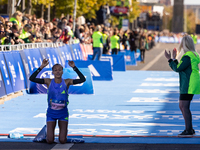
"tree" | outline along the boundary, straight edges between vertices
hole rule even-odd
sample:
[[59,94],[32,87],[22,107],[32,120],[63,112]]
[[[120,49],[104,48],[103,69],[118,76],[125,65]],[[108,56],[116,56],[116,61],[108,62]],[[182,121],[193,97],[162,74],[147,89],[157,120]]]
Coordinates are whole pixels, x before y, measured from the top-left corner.
[[195,32],[196,28],[195,19],[195,15],[193,11],[194,10],[188,9],[187,12],[186,16],[184,16],[188,18],[183,18],[187,21],[186,22],[187,33],[191,34]]

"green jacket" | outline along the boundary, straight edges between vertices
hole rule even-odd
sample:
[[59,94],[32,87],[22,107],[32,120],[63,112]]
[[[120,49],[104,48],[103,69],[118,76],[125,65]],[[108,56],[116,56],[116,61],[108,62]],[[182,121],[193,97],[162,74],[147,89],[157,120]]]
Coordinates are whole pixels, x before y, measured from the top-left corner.
[[113,35],[113,37],[112,35],[110,39],[111,45],[111,49],[117,48],[118,50],[120,47],[120,40],[119,36],[115,35]]
[[12,19],[11,17],[9,21],[15,23],[19,26],[20,29],[22,25],[21,24],[17,19],[12,17]]
[[103,40],[102,33],[98,31],[95,31],[92,36],[93,42],[93,47],[102,48],[103,48]]
[[198,39],[197,35],[193,35],[193,33],[191,36],[194,42],[194,44],[197,44]]
[[22,32],[19,37],[21,39],[26,43],[31,43],[31,41],[29,39],[30,33],[26,32],[23,28],[22,31]]
[[[179,63],[178,62],[177,60],[173,61],[172,60],[172,59],[169,60],[169,64],[173,71],[180,73],[179,74],[180,90],[180,94],[200,94],[200,80],[199,69],[198,64],[200,63],[200,59],[198,53],[195,52],[195,54],[191,51],[189,51],[184,54]],[[195,55],[196,53],[196,57]]]

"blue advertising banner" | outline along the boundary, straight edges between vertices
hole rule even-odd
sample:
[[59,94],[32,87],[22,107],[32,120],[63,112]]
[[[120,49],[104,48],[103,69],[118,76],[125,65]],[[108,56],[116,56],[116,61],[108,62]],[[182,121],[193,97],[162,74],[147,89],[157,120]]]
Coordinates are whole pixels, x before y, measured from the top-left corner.
[[[93,80],[103,80],[108,81],[113,80],[112,74],[112,70],[110,61],[82,61],[76,60],[78,61],[74,61],[75,65],[79,68],[89,68],[92,75]],[[66,66],[64,67],[69,67],[66,61]]]
[[139,49],[137,49],[135,56],[136,57],[136,61],[141,61],[141,53]]
[[26,77],[26,75],[22,60],[20,55],[19,51],[15,50],[16,51],[12,51],[13,59],[14,57],[15,61],[17,64],[19,71],[18,70],[20,78],[21,82],[22,82],[24,82],[24,86],[22,86],[22,83],[21,84],[21,85],[20,85],[22,89],[28,88],[25,86],[27,85],[26,80],[27,82]]
[[[80,68],[80,70],[86,78],[86,82],[82,83],[83,84],[71,85],[68,91],[69,94],[94,94],[94,92],[92,80],[91,74],[89,69],[87,68]],[[39,84],[32,82],[31,81],[30,92],[31,93],[38,93],[43,94],[47,93],[47,88],[45,84]],[[65,79],[69,78],[72,79],[77,79],[78,77],[77,73],[71,68],[64,68],[63,70],[63,74],[62,78]],[[44,68],[37,76],[37,78],[48,78],[53,79],[54,77],[53,73],[52,75],[52,70],[49,68]]]
[[23,63],[24,68],[26,76],[26,80],[25,85],[26,83],[26,88],[29,89],[30,85],[29,76],[30,78],[30,72],[31,72],[29,64],[26,56],[24,50],[20,50],[19,52],[21,57],[21,59]]
[[79,44],[74,44],[70,45],[72,48],[73,52],[75,56],[75,60],[84,60],[83,54],[81,48]]
[[1,69],[0,70],[0,98],[6,95],[6,91],[5,86],[3,81]]
[[4,54],[4,56],[6,61],[7,67],[10,77],[14,93],[15,92],[17,92],[23,89],[25,89],[24,84],[24,77],[22,72],[21,65],[20,67],[17,61],[16,62],[13,56],[11,51],[7,51],[3,52]]
[[66,60],[75,60],[73,58],[73,54],[69,46],[69,45],[66,44],[65,46],[61,47],[61,51],[64,52],[65,56],[66,56]]
[[64,52],[62,52],[60,47],[57,47],[56,50],[57,54],[60,59],[62,67],[63,66],[65,66],[66,57]]
[[134,51],[126,50],[123,52],[119,52],[120,55],[125,55],[126,66],[127,65],[133,65],[137,66],[137,63],[135,53]]
[[0,67],[4,83],[5,89],[6,89],[6,93],[7,95],[13,93],[12,83],[11,82],[8,70],[7,71],[6,61],[5,61],[3,52],[0,52],[0,65],[1,63]]
[[[126,69],[125,56],[123,55],[105,55],[103,54],[101,58],[101,61],[109,60],[111,63],[111,65],[113,69],[113,71],[126,71]],[[91,60],[92,59],[92,55],[88,55],[88,60]]]
[[[59,64],[61,64],[60,57],[59,59],[55,51],[55,48],[45,48],[46,50],[46,54],[47,52],[48,57],[51,58],[52,61],[52,65]],[[50,56],[51,57],[49,57],[49,56]]]
[[42,57],[42,59],[46,59],[44,58],[49,59],[49,63],[47,67],[46,65],[46,68],[51,68],[53,66],[52,59],[49,52],[48,55],[45,48],[41,48],[39,49]]
[[32,74],[33,69],[35,68],[39,68],[42,63],[42,57],[40,53],[39,49],[26,49],[24,50],[25,56],[26,56],[30,71]]
[[72,60],[76,60],[76,58],[71,45],[66,44],[65,46],[66,46],[65,52],[66,50],[69,54],[70,52],[70,54],[72,58]]

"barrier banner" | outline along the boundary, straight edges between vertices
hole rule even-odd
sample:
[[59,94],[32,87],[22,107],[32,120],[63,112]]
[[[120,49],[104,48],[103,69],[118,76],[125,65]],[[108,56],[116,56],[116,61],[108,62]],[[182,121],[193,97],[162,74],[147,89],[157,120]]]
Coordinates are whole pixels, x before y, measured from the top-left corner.
[[137,64],[135,56],[135,52],[134,51],[127,50],[123,51],[121,53],[121,51],[117,53],[120,55],[125,55],[126,66],[127,65],[132,65],[137,66]]
[[3,54],[4,52],[4,56],[6,61],[8,72],[10,76],[10,78],[12,85],[13,91],[16,92],[21,91],[19,90],[25,89],[24,84],[24,78],[21,67],[17,61],[16,62],[13,56],[11,51],[4,51]]
[[72,57],[72,60],[76,60],[76,57],[74,53],[73,49],[71,45],[66,44],[67,49],[70,53]]
[[26,76],[26,80],[25,85],[26,83],[26,87],[28,90],[30,86],[30,82],[29,79],[31,71],[29,65],[27,58],[24,52],[24,50],[20,50],[19,52],[22,60],[25,71]]
[[135,56],[136,60],[137,61],[141,61],[141,51],[138,49],[137,48]]
[[59,56],[60,54],[61,61],[63,66],[65,66],[65,61],[68,60],[73,60],[72,57],[72,55],[70,49],[66,48],[68,47],[66,44],[65,46],[59,47],[57,49]]
[[88,44],[86,45],[85,46],[86,54],[89,55],[93,55],[93,48],[92,44]]
[[[123,55],[107,55],[103,54],[100,60],[103,61],[109,60],[111,63],[111,64],[113,71],[126,71],[125,56]],[[90,60],[92,59],[92,55],[88,55],[88,59]]]
[[0,98],[6,95],[6,91],[5,86],[3,80],[1,68],[0,69]]
[[83,54],[79,44],[74,44],[70,45],[72,49],[75,56],[75,60],[84,60]]
[[7,71],[6,61],[5,61],[3,52],[0,52],[0,63],[1,61],[0,65],[1,63],[0,68],[2,75],[2,77],[3,79],[6,92],[7,95],[13,93],[12,83],[11,82],[8,70]]
[[49,59],[49,63],[47,67],[46,65],[46,68],[50,68],[53,67],[53,63],[52,60],[53,62],[51,55],[50,57],[50,53],[47,53],[46,48],[40,48],[40,52],[43,59],[45,59],[43,58]]
[[15,50],[16,51],[12,51],[13,58],[14,58],[18,66],[21,83],[23,80],[24,84],[24,88],[21,84],[22,88],[22,89],[26,89],[27,88],[26,85],[27,85],[26,80],[27,82],[25,70],[23,64],[19,51]]
[[80,47],[82,51],[84,60],[87,60],[87,54],[85,46],[85,44],[80,44]]
[[48,47],[50,48],[45,48],[48,58],[51,58],[52,65],[59,64],[61,64],[60,57],[59,59],[55,51],[55,48],[52,48]]
[[181,40],[181,38],[173,37],[164,36],[158,37],[156,35],[155,40],[155,42],[166,43],[179,43]]
[[29,90],[30,86],[30,83],[29,78],[32,73],[34,68],[39,68],[40,64],[41,66],[42,61],[42,57],[39,49],[26,49],[19,51],[23,62],[23,63],[26,74],[26,86]]
[[[111,62],[109,61],[82,61],[76,60],[78,61],[74,61],[75,65],[79,68],[89,68],[92,75],[93,80],[103,80],[108,81],[113,80],[112,73]],[[66,66],[64,67],[68,68],[69,66],[67,62],[66,61]]]
[[42,62],[42,57],[40,52],[39,49],[27,49],[23,50],[25,54],[29,67],[30,71],[31,74],[34,68],[39,68],[41,66]]
[[[94,94],[94,92],[92,80],[91,74],[89,69],[87,68],[79,68],[80,70],[86,78],[86,82],[85,82],[81,84],[71,85],[68,91],[69,94]],[[31,93],[38,93],[43,94],[47,93],[47,88],[45,84],[39,84],[32,82],[31,81],[30,92]],[[77,73],[71,68],[64,68],[63,70],[63,74],[62,78],[65,79],[69,78],[72,79],[77,79],[78,77]],[[51,68],[45,68],[41,70],[37,76],[37,78],[48,78],[52,79],[54,78],[54,74],[53,76]]]
[[65,65],[66,58],[64,52],[62,53],[60,49],[60,47],[57,47],[56,49],[57,53],[59,56],[62,66],[66,66]]

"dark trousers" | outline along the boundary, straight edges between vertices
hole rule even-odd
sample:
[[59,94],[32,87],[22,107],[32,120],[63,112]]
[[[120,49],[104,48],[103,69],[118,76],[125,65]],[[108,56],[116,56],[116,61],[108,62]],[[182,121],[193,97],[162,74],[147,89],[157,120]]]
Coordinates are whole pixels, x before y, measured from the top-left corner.
[[117,55],[118,54],[118,50],[119,49],[116,48],[112,49],[112,55],[115,54]]

